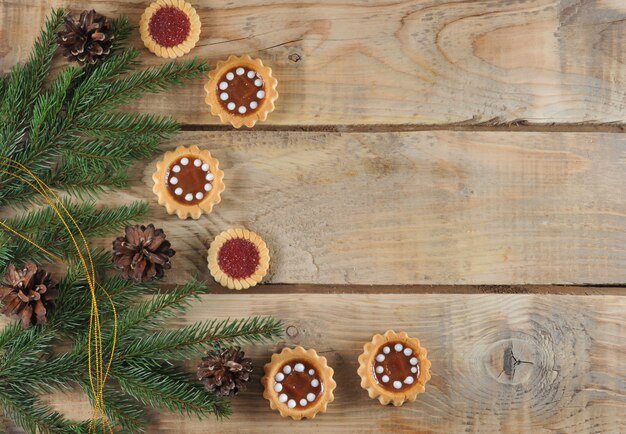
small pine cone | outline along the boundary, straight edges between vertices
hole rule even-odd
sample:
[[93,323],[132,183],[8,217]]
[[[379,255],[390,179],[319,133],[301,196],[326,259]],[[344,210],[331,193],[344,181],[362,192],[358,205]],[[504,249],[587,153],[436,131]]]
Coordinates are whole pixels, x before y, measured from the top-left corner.
[[64,18],[65,24],[65,31],[62,31],[57,34],[57,42],[63,49],[63,54],[71,61],[76,61],[81,65],[94,63],[99,59],[104,57],[109,54],[113,42],[114,36],[111,20],[103,16],[96,13],[95,10],[82,11],[78,20],[69,15]]
[[244,358],[245,352],[237,347],[233,347],[225,349],[217,349],[209,352],[198,366],[198,379],[203,382],[206,390],[220,396],[234,396],[241,392],[246,390],[246,384],[250,379],[250,374],[253,369],[252,360],[248,358]]
[[122,272],[123,277],[128,280],[133,280],[138,283],[151,280],[155,278],[163,278],[164,270],[171,268],[170,258],[175,255],[175,250],[171,248],[170,242],[165,240],[166,236],[162,229],[156,229],[152,223],[147,226],[127,226],[125,230],[125,236],[117,237],[113,242],[113,254],[112,261]]
[[3,303],[2,313],[11,317],[20,318],[24,329],[36,324],[45,324],[47,320],[47,311],[53,307],[53,301],[58,297],[58,293],[55,282],[50,278],[50,273],[38,268],[36,264],[30,261],[25,264],[23,269],[18,269],[11,263],[4,278],[5,282],[0,287],[0,299]]

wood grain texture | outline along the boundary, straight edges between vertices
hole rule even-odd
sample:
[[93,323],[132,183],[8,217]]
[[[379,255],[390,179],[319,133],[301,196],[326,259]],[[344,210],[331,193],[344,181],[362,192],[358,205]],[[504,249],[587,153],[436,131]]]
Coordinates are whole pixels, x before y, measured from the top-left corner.
[[[462,1],[424,0],[400,1],[378,0],[366,1],[327,0],[312,2],[245,0],[235,2],[224,0],[193,0],[202,20],[201,40],[191,54],[207,58],[213,63],[232,54],[248,54],[261,58],[275,69],[281,96],[266,125],[432,124],[528,121],[540,123],[565,122],[623,122],[625,105],[626,3],[620,0],[589,1],[571,0],[466,0]],[[27,56],[38,28],[51,6],[68,6],[65,0],[0,0],[0,70],[5,71]],[[146,98],[136,106],[145,111],[171,114],[186,124],[216,124],[220,121],[211,115],[203,100],[202,81],[165,95]],[[109,15],[127,14],[135,24],[149,0],[79,0],[70,3],[73,10],[92,8]],[[132,43],[144,50],[143,60],[152,65],[164,62],[147,52],[136,33]]]
[[[164,228],[178,253],[166,283],[183,282],[194,274],[209,280],[205,251],[212,240],[220,231],[241,225],[260,234],[269,245],[272,258],[269,283],[364,284],[541,284],[626,283],[626,198],[623,193],[626,180],[626,138],[611,134],[513,133],[428,132],[366,134],[249,132],[245,133],[185,133],[162,148],[167,150],[181,144],[206,146],[218,160],[225,173],[226,189],[213,213],[196,221],[182,221],[166,214],[151,191],[154,161],[139,167],[129,190],[103,199],[103,203],[117,204],[143,198],[152,204],[149,220]],[[100,241],[98,245],[110,248],[110,238]]]
[[[177,322],[178,326],[202,319],[280,313],[287,326],[287,336],[275,347],[257,347],[249,351],[257,367],[249,391],[233,400],[234,416],[226,422],[188,420],[165,412],[156,417],[148,432],[153,433],[344,433],[456,433],[460,432],[617,433],[626,431],[626,316],[626,297],[608,296],[486,295],[339,295],[237,295],[207,295]],[[315,348],[326,357],[335,371],[336,397],[328,412],[311,421],[294,422],[280,418],[262,397],[260,381],[261,366],[281,347],[297,345]],[[428,351],[432,376],[424,395],[400,408],[383,407],[360,388],[356,359],[372,335],[388,329],[403,330],[419,338]],[[57,407],[73,417],[84,417],[90,413],[77,393],[50,398]]]

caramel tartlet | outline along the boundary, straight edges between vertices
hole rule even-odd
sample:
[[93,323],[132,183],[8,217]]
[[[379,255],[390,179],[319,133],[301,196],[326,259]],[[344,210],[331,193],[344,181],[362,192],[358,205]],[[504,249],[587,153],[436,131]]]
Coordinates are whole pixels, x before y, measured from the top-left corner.
[[280,412],[282,417],[290,417],[295,420],[306,418],[312,419],[319,413],[325,412],[329,403],[334,400],[333,392],[336,386],[333,376],[334,372],[327,364],[326,358],[318,355],[314,349],[306,350],[299,346],[293,349],[284,348],[280,354],[273,354],[270,363],[265,365],[265,374],[262,380],[264,391],[263,395],[270,403],[271,408]]
[[152,177],[154,182],[153,191],[158,197],[159,204],[164,205],[169,214],[177,214],[179,218],[184,219],[190,216],[194,219],[198,219],[203,213],[210,213],[214,205],[221,201],[221,193],[225,188],[223,181],[224,174],[219,168],[219,161],[212,157],[210,151],[201,149],[197,146],[188,147],[180,146],[173,151],[166,152],[161,161],[157,162],[157,169]]
[[174,58],[182,56],[190,51],[198,42],[201,29],[200,19],[194,8],[188,3],[183,0],[158,0],[148,6],[141,17],[139,26],[141,38],[145,45],[152,53],[164,58]]
[[218,62],[215,69],[209,73],[209,81],[204,85],[207,95],[205,101],[210,106],[212,115],[218,115],[223,123],[229,123],[237,129],[244,125],[250,128],[254,126],[257,121],[264,121],[275,108],[274,101],[278,98],[277,85],[277,80],[273,77],[271,68],[264,66],[260,59],[253,59],[245,55],[240,57],[231,56],[225,61]]
[[406,401],[414,401],[418,394],[425,392],[425,384],[430,378],[430,362],[427,358],[427,352],[425,348],[421,347],[418,339],[409,337],[405,332],[388,331],[383,335],[378,334],[373,337],[372,341],[364,345],[364,352],[358,357],[359,363],[358,374],[361,378],[361,386],[368,391],[370,398],[377,398],[383,406],[392,403],[396,406],[400,406]]
[[211,244],[208,253],[208,267],[215,280],[225,287],[238,290],[245,289],[259,284],[268,272],[270,259],[269,251],[266,244],[258,234],[245,229],[230,229],[219,234]]

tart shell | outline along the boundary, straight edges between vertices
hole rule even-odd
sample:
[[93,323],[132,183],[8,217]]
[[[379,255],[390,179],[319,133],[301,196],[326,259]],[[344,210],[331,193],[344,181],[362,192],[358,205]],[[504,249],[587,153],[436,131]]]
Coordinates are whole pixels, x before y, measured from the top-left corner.
[[[142,40],[147,49],[159,57],[168,58],[176,58],[188,53],[195,46],[199,39],[201,30],[201,25],[200,18],[195,10],[190,4],[183,0],[157,0],[148,6],[140,18],[139,29]],[[186,14],[190,22],[190,29],[186,39],[178,45],[171,47],[165,47],[156,42],[150,34],[149,25],[152,16],[160,9],[166,7],[173,7],[177,8]]]
[[[377,334],[373,337],[372,341],[365,344],[363,353],[358,357],[359,365],[357,372],[361,379],[361,387],[367,391],[371,399],[378,399],[381,404],[386,405],[391,403],[395,406],[400,406],[406,401],[414,401],[418,394],[425,392],[425,383],[431,379],[430,371],[431,363],[427,358],[427,350],[420,346],[420,341],[416,338],[410,338],[406,332],[397,333],[389,329],[384,335]],[[380,347],[386,343],[398,341],[413,349],[418,356],[420,363],[420,372],[417,381],[409,388],[403,391],[396,392],[385,389],[377,383],[373,377],[371,368],[374,363],[377,352]]]
[[[324,413],[327,409],[328,404],[334,401],[334,390],[336,387],[336,383],[333,378],[334,370],[328,366],[326,358],[318,355],[316,351],[312,349],[306,350],[303,347],[299,346],[293,349],[285,348],[278,354],[273,354],[270,362],[264,366],[265,374],[261,380],[264,387],[263,397],[269,401],[270,407],[274,410],[278,410],[282,417],[290,417],[295,420],[300,420],[303,418],[313,419],[319,413]],[[273,388],[271,383],[281,366],[288,361],[297,359],[304,360],[314,367],[318,373],[324,385],[324,391],[315,404],[305,409],[290,409],[286,403],[280,403],[278,394]]]
[[[208,267],[212,275],[218,283],[230,289],[242,290],[254,286],[260,283],[267,273],[269,268],[270,259],[269,250],[264,240],[257,233],[244,229],[230,229],[219,234],[211,244],[208,250]],[[218,254],[221,248],[227,241],[233,239],[244,239],[253,243],[257,248],[259,255],[259,261],[255,273],[248,277],[239,279],[230,277],[222,271],[218,263]]]
[[[212,210],[214,205],[221,201],[221,194],[225,188],[223,181],[224,173],[219,168],[219,161],[212,157],[211,153],[194,145],[190,147],[180,146],[173,151],[166,152],[161,160],[156,163],[156,170],[151,178],[154,180],[153,192],[157,195],[159,204],[165,206],[168,214],[176,214],[181,220],[190,217],[197,220],[202,214],[209,214]],[[212,182],[213,189],[197,204],[190,205],[186,205],[175,200],[168,190],[166,183],[167,172],[170,166],[179,158],[188,155],[197,156],[209,164],[210,168],[210,172],[214,174],[214,178]]]
[[[219,116],[222,123],[230,123],[233,127],[238,128],[244,125],[249,128],[253,127],[257,121],[265,121],[270,113],[275,110],[275,102],[279,95],[277,89],[277,80],[273,77],[271,68],[263,65],[261,59],[252,59],[249,55],[244,55],[240,57],[231,55],[226,61],[219,61],[214,69],[208,73],[209,80],[204,87],[207,94],[205,100],[206,104],[210,106],[211,114]],[[259,74],[264,82],[265,98],[256,111],[247,115],[239,115],[231,113],[222,107],[219,101],[217,86],[217,82],[231,68],[240,66],[251,68]]]

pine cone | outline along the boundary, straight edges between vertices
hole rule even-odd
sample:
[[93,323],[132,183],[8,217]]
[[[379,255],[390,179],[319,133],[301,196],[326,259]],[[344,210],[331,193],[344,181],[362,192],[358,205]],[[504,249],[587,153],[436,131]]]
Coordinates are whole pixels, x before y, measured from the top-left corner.
[[56,285],[50,277],[50,273],[38,268],[36,264],[30,261],[25,264],[23,269],[19,270],[11,263],[4,278],[6,282],[0,288],[0,298],[3,302],[2,313],[12,317],[21,318],[23,328],[25,329],[35,324],[45,324],[47,320],[47,311],[53,307],[53,302],[58,296]]
[[62,31],[57,34],[57,43],[64,48],[63,53],[68,60],[75,61],[82,65],[88,63],[93,64],[99,59],[109,54],[113,42],[114,36],[111,20],[103,16],[96,13],[95,10],[82,11],[78,20],[69,15],[64,18],[65,24],[65,31]]
[[122,270],[122,274],[125,279],[131,279],[138,283],[163,277],[165,269],[171,269],[170,257],[174,256],[175,250],[171,248],[170,242],[165,240],[166,236],[162,229],[156,229],[152,223],[147,226],[127,226],[125,230],[125,236],[117,237],[113,242],[113,263]]
[[206,390],[220,396],[235,396],[240,392],[245,391],[253,368],[251,359],[244,357],[245,353],[239,348],[232,347],[225,349],[217,349],[209,352],[198,366],[198,379],[203,382]]

